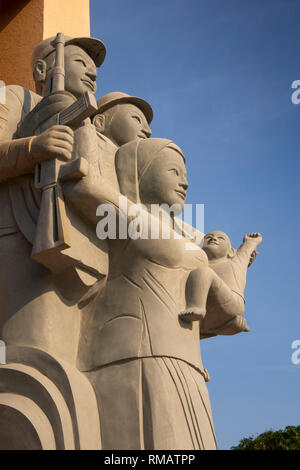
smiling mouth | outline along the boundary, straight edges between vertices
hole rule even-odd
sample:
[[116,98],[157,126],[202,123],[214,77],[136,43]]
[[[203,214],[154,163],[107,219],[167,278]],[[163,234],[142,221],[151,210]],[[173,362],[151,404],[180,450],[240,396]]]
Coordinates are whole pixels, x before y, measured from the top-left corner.
[[138,137],[144,139],[146,139],[147,138],[145,134],[138,134]]
[[218,242],[212,241],[208,241],[207,244],[212,245],[212,244],[217,246],[220,244]]
[[175,190],[175,191],[184,201],[186,198],[186,193],[183,191]]
[[81,79],[81,81],[85,84],[93,91],[95,90],[94,85],[93,83],[87,80]]

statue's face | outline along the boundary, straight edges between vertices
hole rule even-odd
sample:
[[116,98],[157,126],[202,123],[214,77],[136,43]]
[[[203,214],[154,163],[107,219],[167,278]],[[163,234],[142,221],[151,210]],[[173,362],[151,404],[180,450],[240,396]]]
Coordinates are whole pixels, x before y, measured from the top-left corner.
[[174,149],[166,147],[167,148],[162,149],[141,178],[140,185],[140,194],[141,202],[147,204],[167,204],[171,206],[176,203],[180,208],[179,213],[183,210],[186,199],[186,193],[188,186],[187,176],[185,164],[181,155]]
[[203,249],[206,253],[209,259],[212,258],[216,259],[226,257],[229,253],[231,249],[231,245],[230,241],[228,237],[224,232],[218,231],[214,231],[205,235],[203,245]]
[[65,47],[65,90],[71,93],[78,98],[82,94],[87,91],[95,94],[97,88],[96,85],[97,71],[95,63],[85,51],[79,47],[74,45],[69,45]]
[[139,138],[144,139],[150,137],[151,131],[145,116],[141,110],[133,104],[125,103],[116,104],[112,109],[113,113],[111,117],[110,122],[106,125],[103,133],[114,143],[119,147],[126,143]]

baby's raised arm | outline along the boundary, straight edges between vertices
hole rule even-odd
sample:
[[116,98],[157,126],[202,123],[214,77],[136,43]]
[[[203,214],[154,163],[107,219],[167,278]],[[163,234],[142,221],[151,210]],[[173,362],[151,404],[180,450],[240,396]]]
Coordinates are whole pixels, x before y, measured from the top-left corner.
[[262,235],[258,232],[252,232],[254,233],[249,233],[244,235],[243,242],[239,249],[237,251],[237,255],[240,257],[247,257],[248,266],[249,268],[255,259],[258,253],[256,250],[257,246],[262,242]]

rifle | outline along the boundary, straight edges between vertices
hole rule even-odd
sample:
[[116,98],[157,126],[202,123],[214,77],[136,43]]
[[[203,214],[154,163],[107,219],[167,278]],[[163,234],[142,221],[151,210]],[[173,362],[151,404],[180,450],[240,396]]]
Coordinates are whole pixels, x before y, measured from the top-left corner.
[[[33,245],[32,258],[54,271],[60,271],[59,253],[71,246],[69,232],[69,221],[67,217],[64,199],[60,182],[70,179],[80,178],[87,175],[88,163],[84,158],[77,158],[66,164],[62,164],[58,159],[47,160],[36,165],[35,172],[35,187],[42,191],[41,205]],[[86,119],[97,111],[97,103],[93,93],[85,92],[75,102],[75,97],[65,90],[64,52],[65,40],[63,33],[58,33],[52,44],[55,48],[56,56],[52,73],[48,80],[48,94],[24,120],[19,131],[20,136],[38,135],[50,127],[57,124],[69,126],[74,129],[78,128]],[[67,99],[74,102],[57,113],[50,117],[43,118],[43,108],[48,101],[51,107],[51,99],[55,95],[62,95],[62,101]],[[60,96],[56,96],[59,101]]]

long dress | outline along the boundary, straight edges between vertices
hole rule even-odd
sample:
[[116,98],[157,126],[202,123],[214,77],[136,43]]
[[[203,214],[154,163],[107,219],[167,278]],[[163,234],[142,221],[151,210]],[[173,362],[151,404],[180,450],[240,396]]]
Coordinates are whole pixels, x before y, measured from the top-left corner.
[[206,376],[201,360],[198,322],[187,324],[179,320],[178,314],[185,305],[185,284],[189,273],[203,258],[202,250],[185,250],[186,240],[111,240],[109,276],[106,286],[96,301],[94,311],[85,317],[80,344],[80,368],[85,371],[94,387],[97,396],[103,449],[167,449],[217,449],[209,397],[205,381]]

